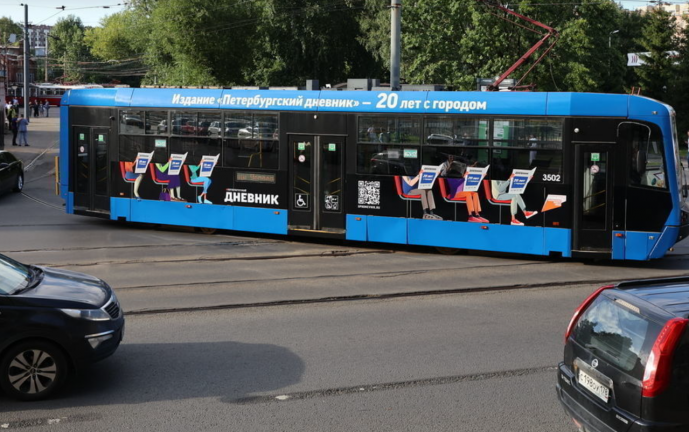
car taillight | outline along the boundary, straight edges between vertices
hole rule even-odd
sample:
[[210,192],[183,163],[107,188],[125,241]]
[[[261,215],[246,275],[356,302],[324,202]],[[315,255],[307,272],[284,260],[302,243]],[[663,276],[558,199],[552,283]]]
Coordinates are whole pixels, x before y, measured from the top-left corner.
[[603,290],[610,289],[614,287],[614,285],[607,285],[601,287],[594,292],[587,298],[580,305],[575,311],[566,331],[564,341],[566,343],[578,320],[581,315],[590,305],[598,296]]
[[659,334],[648,357],[642,384],[642,393],[643,397],[655,397],[664,391],[670,383],[673,353],[686,327],[689,320],[681,318],[673,318],[667,322]]

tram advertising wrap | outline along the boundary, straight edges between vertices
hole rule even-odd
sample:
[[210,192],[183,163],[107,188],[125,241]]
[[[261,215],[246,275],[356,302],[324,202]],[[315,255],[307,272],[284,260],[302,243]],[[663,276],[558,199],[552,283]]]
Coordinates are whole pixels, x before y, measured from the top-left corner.
[[563,257],[645,260],[661,257],[689,231],[675,125],[675,113],[668,105],[640,96],[571,93],[403,91],[399,92],[193,89],[121,89],[73,89],[63,96],[61,111],[61,193],[68,213],[97,216],[117,220],[302,236],[518,253]]

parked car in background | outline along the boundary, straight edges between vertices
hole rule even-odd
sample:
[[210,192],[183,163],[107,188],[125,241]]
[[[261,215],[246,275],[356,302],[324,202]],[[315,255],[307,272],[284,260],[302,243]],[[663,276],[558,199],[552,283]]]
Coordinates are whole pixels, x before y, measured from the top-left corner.
[[689,431],[689,335],[687,328],[689,313],[689,277],[624,282],[600,288],[585,300],[574,313],[565,335],[564,361],[558,365],[557,393],[561,403],[580,431],[593,432],[623,431],[634,432]]
[[13,398],[23,400],[37,400],[47,397],[57,391],[66,381],[70,372],[114,354],[122,339],[124,330],[124,319],[122,310],[114,292],[108,284],[98,278],[81,273],[47,267],[23,264],[0,254],[0,389]]
[[21,192],[24,185],[24,173],[22,161],[8,151],[0,150],[0,194],[12,191],[15,192]]

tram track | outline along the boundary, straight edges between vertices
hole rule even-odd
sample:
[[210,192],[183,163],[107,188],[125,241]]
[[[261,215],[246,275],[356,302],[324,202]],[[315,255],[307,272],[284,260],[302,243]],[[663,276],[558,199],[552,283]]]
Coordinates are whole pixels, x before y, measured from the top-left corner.
[[[452,295],[485,294],[513,291],[524,291],[541,289],[564,288],[576,286],[594,285],[598,286],[613,283],[621,282],[626,279],[621,278],[603,281],[597,279],[557,282],[503,285],[426,290],[375,294],[365,294],[319,297],[321,298],[300,299],[224,304],[201,306],[162,308],[153,308],[127,311],[126,316],[144,316],[165,314],[186,313],[225,310],[291,306],[359,301],[376,301],[408,298]],[[259,282],[261,281],[241,281],[243,282]]]

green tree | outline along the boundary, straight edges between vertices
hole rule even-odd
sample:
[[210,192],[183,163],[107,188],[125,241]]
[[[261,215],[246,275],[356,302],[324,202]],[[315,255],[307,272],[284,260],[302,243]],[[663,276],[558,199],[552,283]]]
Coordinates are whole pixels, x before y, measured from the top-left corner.
[[65,82],[84,82],[92,78],[84,67],[84,63],[90,62],[92,58],[88,47],[84,41],[84,33],[85,29],[80,18],[70,15],[65,18],[59,20],[53,28],[50,34],[51,38],[51,55],[55,58],[58,63],[62,63],[62,69],[63,73],[62,80]]
[[92,56],[102,62],[93,65],[95,66],[89,73],[100,76],[100,82],[120,82],[135,86],[139,85],[143,77],[147,74],[148,69],[144,64],[143,60],[149,40],[147,36],[150,32],[151,22],[145,15],[137,13],[133,10],[129,9],[106,17],[101,20],[99,27],[85,29],[84,42],[88,47]]
[[1,43],[4,47],[5,44],[12,45],[9,42],[9,38],[11,34],[16,34],[16,39],[14,45],[17,45],[22,37],[23,33],[23,27],[18,23],[13,22],[10,17],[0,17],[0,37],[3,38]]
[[686,136],[686,131],[689,130],[689,100],[686,96],[689,92],[689,19],[685,18],[686,24],[680,33],[678,44],[678,52],[676,69],[676,75],[672,82],[671,89],[671,95],[673,95],[671,103],[675,109],[677,114],[677,123],[680,134],[680,139],[684,140]]
[[[472,90],[476,88],[475,78],[489,78],[501,75],[547,34],[547,30],[479,1],[459,2],[452,0],[426,0],[403,5],[402,24],[402,76],[407,82],[448,84],[457,89]],[[551,37],[508,77],[519,80],[533,67],[521,84],[535,83],[539,90],[583,91],[620,91],[622,87],[619,76],[609,70],[619,71],[623,60],[617,54],[617,48],[608,46],[608,36],[621,18],[622,9],[612,1],[586,0],[575,3],[536,4],[527,0],[510,3],[510,10],[556,29],[560,35],[556,45],[538,64],[533,65],[555,39]],[[361,16],[362,43],[389,67],[389,11],[374,0],[366,0],[367,13]]]
[[648,54],[644,56],[644,65],[636,69],[643,94],[662,101],[668,101],[668,87],[675,75],[674,59],[667,53],[678,50],[678,42],[675,35],[677,26],[671,14],[660,8],[655,8],[647,14],[648,18],[642,30],[642,37],[638,42]]
[[260,3],[259,18],[256,23],[256,41],[252,67],[247,70],[246,81],[265,85],[303,85],[306,79],[317,79],[321,82],[335,84],[353,77],[376,77],[382,70],[382,65],[360,42],[358,37],[361,32],[358,19],[362,11],[355,0],[262,0]]
[[636,71],[637,67],[626,67],[626,53],[637,53],[645,51],[643,47],[639,42],[642,38],[642,32],[649,18],[647,14],[643,14],[639,11],[623,11],[619,27],[620,31],[618,35],[619,53],[625,68],[621,71],[623,80],[624,92],[630,92],[634,87],[639,88],[639,79]]
[[143,13],[150,17],[150,31],[147,37],[147,45],[145,53],[145,61],[150,70],[145,79],[145,83],[190,86],[226,85],[243,84],[244,70],[251,63],[256,23],[255,2],[239,2],[228,0],[209,2],[205,0],[168,0],[156,2],[141,2],[133,11]]

